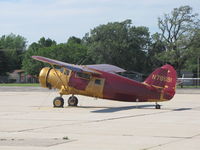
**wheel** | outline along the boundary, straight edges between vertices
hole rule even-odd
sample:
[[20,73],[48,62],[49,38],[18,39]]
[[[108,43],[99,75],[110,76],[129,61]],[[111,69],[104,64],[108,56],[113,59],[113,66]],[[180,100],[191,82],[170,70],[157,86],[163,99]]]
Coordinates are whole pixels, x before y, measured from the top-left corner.
[[54,108],[55,107],[63,107],[64,103],[64,99],[61,97],[56,97],[53,101]]
[[156,109],[160,109],[161,107],[161,105],[157,104],[155,106]]
[[70,98],[69,96],[68,102],[68,106],[77,106],[78,102],[78,101],[77,97],[73,96],[71,96]]

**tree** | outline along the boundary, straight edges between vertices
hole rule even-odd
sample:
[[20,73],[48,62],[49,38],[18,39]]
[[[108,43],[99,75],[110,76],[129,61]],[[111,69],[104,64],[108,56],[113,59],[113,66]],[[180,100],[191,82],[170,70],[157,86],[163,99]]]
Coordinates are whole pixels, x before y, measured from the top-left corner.
[[3,35],[1,38],[0,36],[0,44],[1,52],[0,57],[5,59],[2,60],[1,63],[4,63],[0,65],[6,66],[2,71],[3,75],[4,74],[7,72],[11,71],[15,69],[19,69],[21,68],[22,56],[26,48],[26,39],[23,37],[19,35],[11,34],[7,35]]
[[89,50],[89,55],[91,59],[94,63],[106,63],[115,65],[119,66],[128,70],[143,71],[145,70],[144,65],[145,65],[146,53],[145,51],[150,40],[149,35],[148,28],[144,27],[138,27],[132,26],[132,24],[131,20],[126,20],[122,22],[117,22],[109,23],[105,25],[101,25],[95,28],[89,33],[87,33],[85,37],[83,39],[84,43],[88,46]]
[[165,48],[166,45],[164,43],[161,39],[161,37],[159,33],[156,33],[152,35],[151,38],[151,42],[148,48],[147,56],[147,60],[146,61],[148,62],[147,65],[148,72],[152,72],[153,69],[154,71],[154,69],[159,67],[163,64],[162,61],[160,61],[157,57],[158,54],[165,52],[166,49]]
[[85,59],[87,52],[87,48],[77,41],[78,38],[74,37],[75,38],[72,38],[77,40],[73,40],[69,39],[67,43],[57,44],[58,45],[53,44],[50,46],[44,45],[46,44],[41,44],[41,43],[39,39],[38,43],[32,43],[29,47],[24,56],[23,65],[23,69],[29,74],[34,75],[38,75],[40,70],[45,66],[49,66],[49,65],[35,60],[31,58],[31,56],[36,55],[42,56],[58,60],[65,62],[77,64],[80,60]]
[[200,59],[200,41],[199,43],[200,39],[200,29],[198,30],[197,30],[194,36],[192,41],[191,42],[189,46],[189,51],[190,53],[188,55],[188,59],[187,57],[185,68],[190,71],[193,71],[195,75],[196,78],[197,76],[197,71],[198,63],[197,59]]
[[188,47],[190,44],[196,31],[199,27],[200,23],[197,17],[199,15],[197,14],[192,13],[192,8],[189,6],[182,6],[178,8],[174,8],[174,10],[170,13],[172,14],[164,14],[164,15],[163,19],[159,18],[158,19],[158,26],[161,31],[160,37],[162,41],[165,45],[165,50],[164,52],[157,55],[157,58],[163,62],[169,62],[173,64],[177,70],[180,75],[180,71],[183,67],[186,60],[186,58],[189,52]]
[[8,71],[9,71],[8,66],[7,59],[5,55],[4,49],[0,48],[0,75],[1,75],[5,76]]
[[82,40],[81,39],[74,36],[73,36],[69,38],[67,42],[68,43],[74,43],[81,44]]
[[40,38],[40,40],[38,41],[38,45],[41,47],[50,47],[54,45],[56,45],[56,41],[49,39],[51,38],[46,39],[44,37]]

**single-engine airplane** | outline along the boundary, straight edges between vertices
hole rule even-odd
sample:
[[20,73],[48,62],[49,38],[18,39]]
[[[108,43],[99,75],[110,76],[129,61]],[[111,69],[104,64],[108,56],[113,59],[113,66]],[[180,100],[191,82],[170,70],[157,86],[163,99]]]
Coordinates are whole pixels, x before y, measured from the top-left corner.
[[[54,107],[64,107],[64,100],[61,96],[71,94],[68,100],[68,106],[77,106],[79,100],[73,95],[82,95],[105,99],[120,101],[133,102],[155,102],[155,108],[159,110],[161,106],[156,102],[168,101],[174,97],[176,86],[176,71],[171,65],[167,64],[157,69],[152,73],[148,76],[144,82],[139,82],[122,76],[116,73],[125,72],[125,70],[116,66],[107,64],[103,64],[87,65],[84,66],[80,65],[75,65],[63,62],[40,56],[31,56],[35,59],[50,64],[52,68],[44,67],[40,72],[39,77],[39,81],[42,87],[50,88],[55,88],[59,89],[60,96],[55,98],[53,102]],[[55,65],[60,67],[62,69],[56,69]]]

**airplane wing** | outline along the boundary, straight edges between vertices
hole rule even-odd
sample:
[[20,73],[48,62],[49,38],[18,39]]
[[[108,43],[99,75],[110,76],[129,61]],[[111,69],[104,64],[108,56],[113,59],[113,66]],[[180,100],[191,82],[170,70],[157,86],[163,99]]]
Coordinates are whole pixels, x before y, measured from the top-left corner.
[[87,67],[93,69],[102,71],[112,73],[124,72],[127,71],[119,67],[113,65],[107,64],[96,64],[94,65],[87,65]]
[[32,56],[32,58],[40,61],[54,65],[56,65],[62,67],[66,67],[68,69],[78,72],[86,72],[96,74],[100,74],[99,72],[92,70],[84,66],[76,65],[67,63],[52,59],[40,56]]

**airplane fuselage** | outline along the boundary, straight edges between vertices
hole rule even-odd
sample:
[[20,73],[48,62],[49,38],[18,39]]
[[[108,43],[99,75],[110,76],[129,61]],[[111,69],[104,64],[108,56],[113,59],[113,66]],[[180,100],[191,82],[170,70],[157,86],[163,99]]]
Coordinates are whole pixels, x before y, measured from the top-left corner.
[[100,74],[96,75],[92,75],[87,73],[83,73],[71,71],[67,74],[61,73],[59,70],[51,69],[45,78],[47,82],[46,83],[50,84],[53,88],[57,88],[60,89],[60,94],[63,95],[67,94],[91,96],[92,97],[122,101],[134,102],[157,101],[163,101],[171,99],[168,95],[164,94],[161,89],[142,83],[126,78],[117,74],[100,71],[99,70]]
[[[165,93],[163,93],[161,88],[155,87],[129,79],[119,75],[111,73],[101,72],[100,78],[103,82],[101,89],[104,89],[101,91],[103,96],[102,98],[107,99],[122,101],[134,102],[155,101],[165,101],[170,99],[173,97],[171,97]],[[94,87],[94,89],[96,85],[97,86],[96,84]]]

